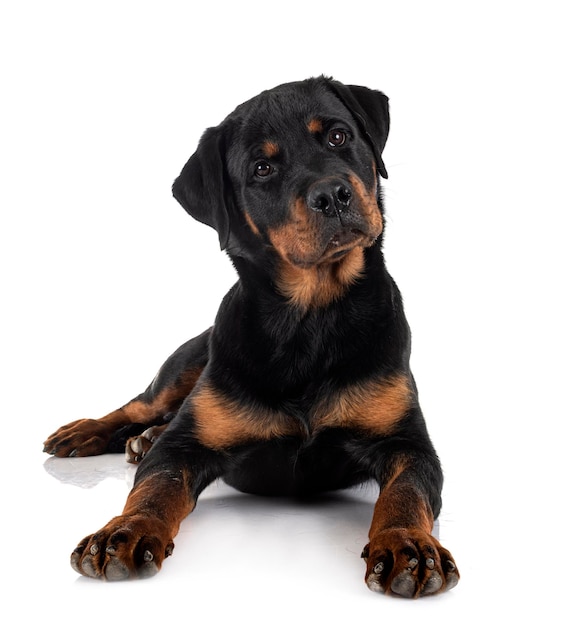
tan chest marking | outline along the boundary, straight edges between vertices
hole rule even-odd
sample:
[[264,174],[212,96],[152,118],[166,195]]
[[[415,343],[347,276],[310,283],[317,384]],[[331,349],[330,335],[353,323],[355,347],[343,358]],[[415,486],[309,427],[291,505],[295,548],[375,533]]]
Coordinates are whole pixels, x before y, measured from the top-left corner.
[[355,429],[378,435],[385,435],[390,433],[414,404],[414,395],[407,376],[403,375],[396,375],[390,378],[378,381],[374,380],[352,386],[325,400],[317,409],[314,420],[313,431],[315,432],[323,428],[348,428]]
[[193,394],[191,402],[197,437],[202,444],[213,449],[224,449],[253,441],[267,441],[278,437],[301,435],[301,427],[291,418],[280,412],[243,404],[227,399],[221,392],[206,384]]

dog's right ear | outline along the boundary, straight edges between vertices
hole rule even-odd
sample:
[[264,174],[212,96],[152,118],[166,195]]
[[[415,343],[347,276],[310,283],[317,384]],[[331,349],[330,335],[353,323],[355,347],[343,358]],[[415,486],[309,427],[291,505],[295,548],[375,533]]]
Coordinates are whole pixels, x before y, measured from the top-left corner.
[[206,129],[199,143],[197,150],[190,158],[173,184],[172,191],[175,198],[190,215],[199,221],[214,228],[218,232],[221,250],[225,249],[228,243],[230,228],[230,219],[229,212],[232,195],[225,165],[225,134],[222,126]]
[[382,92],[355,85],[346,85],[331,79],[327,82],[337,96],[352,113],[356,119],[373,150],[379,172],[383,178],[389,178],[382,158],[382,153],[387,140],[390,123],[388,99]]

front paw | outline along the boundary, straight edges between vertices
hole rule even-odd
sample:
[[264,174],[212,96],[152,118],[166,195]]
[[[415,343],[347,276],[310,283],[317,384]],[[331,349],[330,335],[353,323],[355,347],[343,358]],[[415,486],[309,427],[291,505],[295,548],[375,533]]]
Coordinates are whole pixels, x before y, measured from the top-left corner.
[[89,456],[103,454],[107,449],[112,431],[110,432],[109,427],[94,419],[80,419],[61,427],[44,442],[44,452],[60,457]]
[[367,561],[366,582],[370,590],[410,598],[436,594],[453,588],[459,582],[459,572],[451,555],[435,538],[419,528],[407,529],[398,528],[385,530],[377,534],[365,548],[362,556]]
[[85,576],[110,581],[114,581],[137,578],[147,578],[154,575],[160,570],[163,560],[173,552],[174,544],[169,536],[165,526],[160,520],[140,515],[120,516],[113,519],[100,531],[83,539],[71,555],[70,562],[73,569]]

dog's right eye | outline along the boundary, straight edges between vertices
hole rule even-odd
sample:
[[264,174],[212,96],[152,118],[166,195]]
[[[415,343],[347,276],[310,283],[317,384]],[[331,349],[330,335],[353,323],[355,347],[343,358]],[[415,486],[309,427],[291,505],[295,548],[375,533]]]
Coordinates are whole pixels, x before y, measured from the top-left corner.
[[255,164],[255,175],[262,178],[266,177],[273,173],[274,169],[267,161],[260,161]]

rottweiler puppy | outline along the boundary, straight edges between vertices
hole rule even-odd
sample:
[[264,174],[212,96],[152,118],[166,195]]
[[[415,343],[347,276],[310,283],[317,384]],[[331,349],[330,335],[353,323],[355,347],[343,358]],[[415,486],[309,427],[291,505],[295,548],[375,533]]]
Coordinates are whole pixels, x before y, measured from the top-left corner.
[[144,393],[99,420],[83,419],[62,427],[46,440],[44,451],[59,457],[94,455],[126,448],[128,461],[140,464],[124,510],[99,531],[83,539],[71,555],[71,566],[82,575],[108,580],[153,576],[172,552],[179,524],[194,508],[201,491],[218,477],[242,492],[298,497],[345,488],[373,479],[380,488],[363,557],[366,562],[365,582],[371,590],[407,597],[428,596],[454,587],[460,578],[452,555],[430,534],[441,505],[442,470],[426,429],[410,367],[410,334],[398,288],[386,270],[381,246],[385,222],[380,180],[388,176],[381,156],[389,131],[388,100],[384,93],[322,77],[277,86],[242,104],[218,126],[207,130],[173,186],[173,195],[191,216],[215,229],[240,278],[223,300],[213,326],[172,353]]

